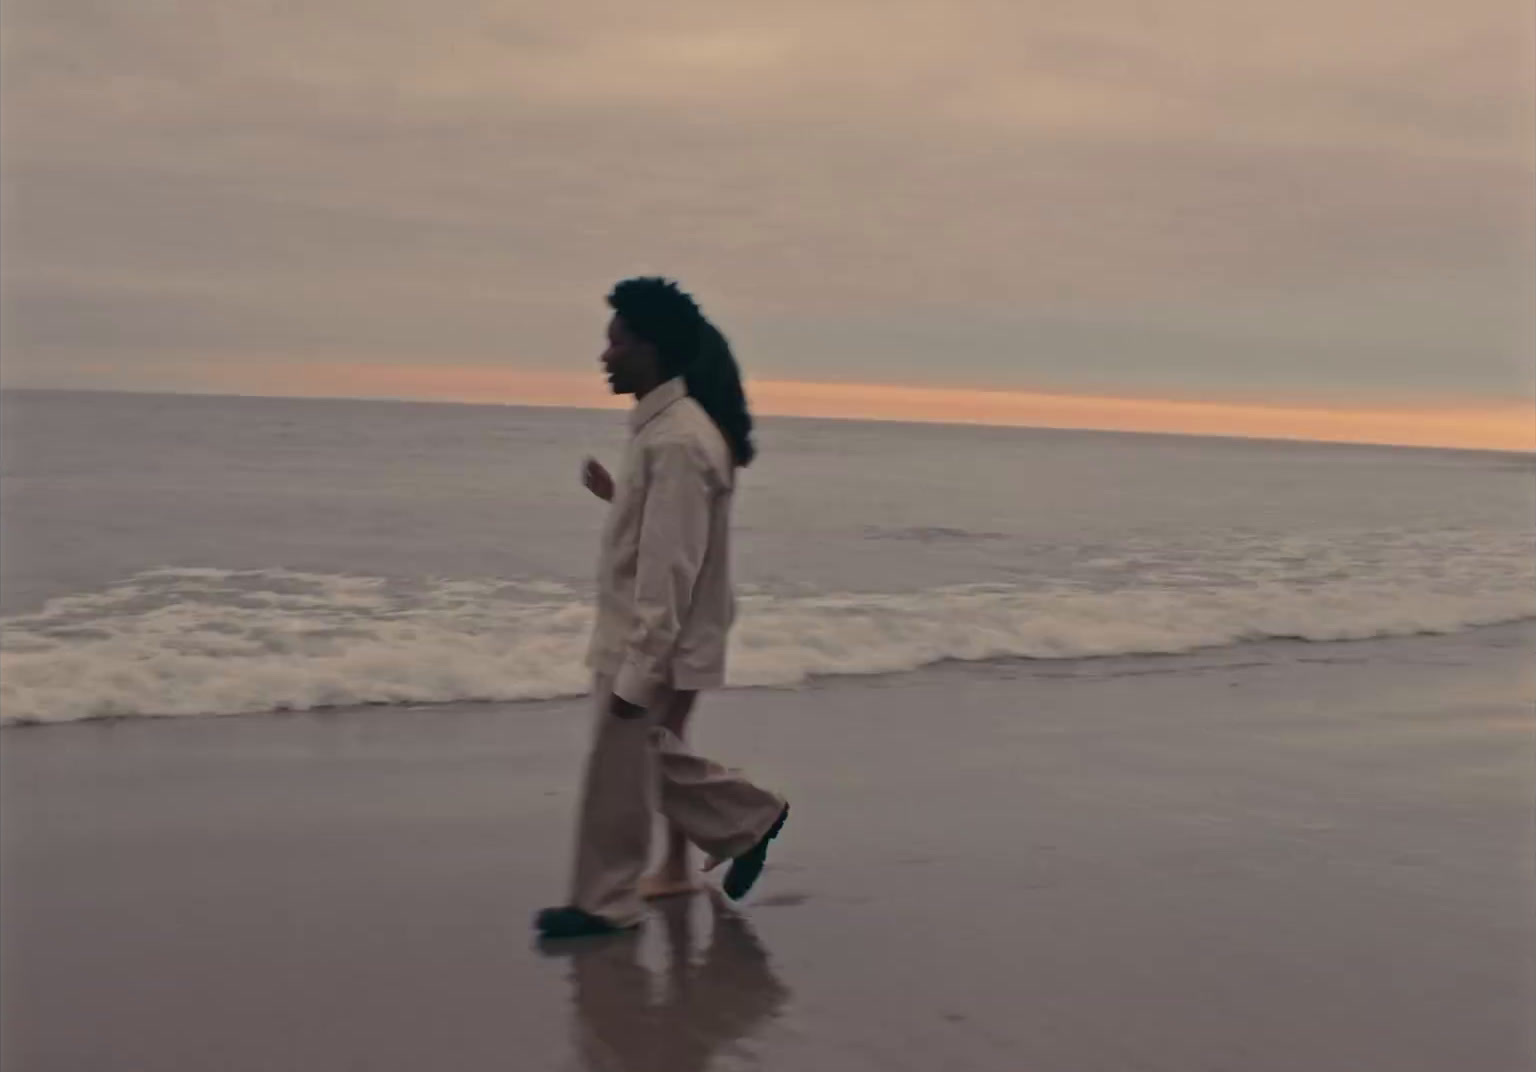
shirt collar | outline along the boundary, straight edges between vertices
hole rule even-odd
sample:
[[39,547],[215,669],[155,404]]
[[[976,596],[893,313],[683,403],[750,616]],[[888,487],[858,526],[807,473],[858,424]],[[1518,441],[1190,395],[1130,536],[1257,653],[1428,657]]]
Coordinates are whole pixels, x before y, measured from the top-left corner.
[[637,433],[648,423],[669,407],[686,396],[687,388],[684,378],[680,376],[668,380],[653,389],[637,402],[631,411],[629,420],[632,434]]

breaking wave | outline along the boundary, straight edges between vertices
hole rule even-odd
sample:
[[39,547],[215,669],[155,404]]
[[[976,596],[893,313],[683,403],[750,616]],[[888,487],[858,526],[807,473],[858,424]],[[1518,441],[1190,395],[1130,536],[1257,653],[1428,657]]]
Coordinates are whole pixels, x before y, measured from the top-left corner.
[[[169,569],[146,572],[101,591],[54,599],[38,612],[0,622],[0,716],[6,724],[65,722],[102,717],[223,715],[359,704],[534,700],[580,695],[590,684],[581,663],[592,615],[588,594],[566,584],[488,580],[439,580],[419,582],[274,570]],[[1529,582],[1439,568],[1410,581],[1398,576],[1301,584],[1271,579],[1245,584],[1131,585],[1110,590],[995,585],[952,587],[905,593],[743,593],[727,679],[732,686],[788,686],[816,675],[876,674],[908,670],[946,660],[1056,659],[1135,654],[1162,654],[1274,638],[1334,641],[1439,633],[1536,617],[1536,597]]]

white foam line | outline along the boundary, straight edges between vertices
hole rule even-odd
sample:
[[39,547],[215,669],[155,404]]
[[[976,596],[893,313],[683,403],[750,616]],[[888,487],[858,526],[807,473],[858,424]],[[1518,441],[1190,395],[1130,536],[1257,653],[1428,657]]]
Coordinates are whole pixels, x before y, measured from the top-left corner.
[[[204,716],[377,703],[426,704],[460,701],[522,701],[581,695],[589,686],[582,660],[593,614],[584,595],[559,583],[453,580],[406,587],[383,580],[275,571],[159,570],[106,590],[54,600],[38,614],[9,619],[0,630],[0,717],[6,724],[63,722],[117,716]],[[903,594],[745,595],[733,639],[728,680],[732,686],[790,686],[814,676],[885,674],[951,660],[1056,659],[1135,654],[1169,654],[1269,638],[1335,641],[1448,632],[1536,617],[1532,587],[1443,570],[1415,582],[1345,581],[1317,588],[1271,581],[1239,587],[1131,588],[1110,592],[1020,590],[993,584]]]

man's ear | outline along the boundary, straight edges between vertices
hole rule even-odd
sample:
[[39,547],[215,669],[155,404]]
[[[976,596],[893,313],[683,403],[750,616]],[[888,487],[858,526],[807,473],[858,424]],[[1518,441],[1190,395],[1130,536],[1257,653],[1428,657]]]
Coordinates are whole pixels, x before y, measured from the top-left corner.
[[661,364],[658,350],[654,344],[642,341],[639,345],[639,352],[648,365],[653,378],[659,381],[661,377]]

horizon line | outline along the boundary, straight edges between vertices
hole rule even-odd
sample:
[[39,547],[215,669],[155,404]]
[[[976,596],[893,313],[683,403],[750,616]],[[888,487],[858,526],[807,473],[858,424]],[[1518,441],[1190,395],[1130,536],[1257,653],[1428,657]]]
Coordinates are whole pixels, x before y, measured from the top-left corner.
[[[833,384],[796,381],[749,380],[746,385],[753,416],[861,423],[1006,428],[1036,431],[1069,431],[1264,442],[1466,451],[1528,455],[1536,452],[1536,407],[1510,402],[1479,407],[1463,404],[1430,409],[1411,407],[1266,406],[1259,403],[1136,398],[975,388],[936,388],[865,384]],[[623,396],[592,396],[567,399],[448,394],[437,395],[336,393],[322,390],[235,390],[206,387],[100,387],[0,384],[0,392],[22,393],[110,394],[299,401],[346,401],[614,412],[630,408]],[[1234,418],[1283,418],[1287,416],[1337,421],[1428,419],[1442,426],[1448,417],[1497,419],[1506,438],[1476,442],[1442,437],[1372,438],[1367,434],[1304,434],[1275,428],[1244,430],[1224,424]],[[1030,421],[1021,413],[1011,417],[950,411],[910,412],[879,411],[851,412],[816,406],[818,392],[823,403],[856,394],[856,401],[908,402],[937,395],[951,403],[969,401],[1056,406],[1055,419]],[[1167,413],[1210,417],[1206,427],[1147,426],[1146,416],[1160,409]],[[1082,410],[1092,408],[1141,419],[1141,423],[1084,421]],[[799,398],[802,408],[782,409],[778,403]]]

